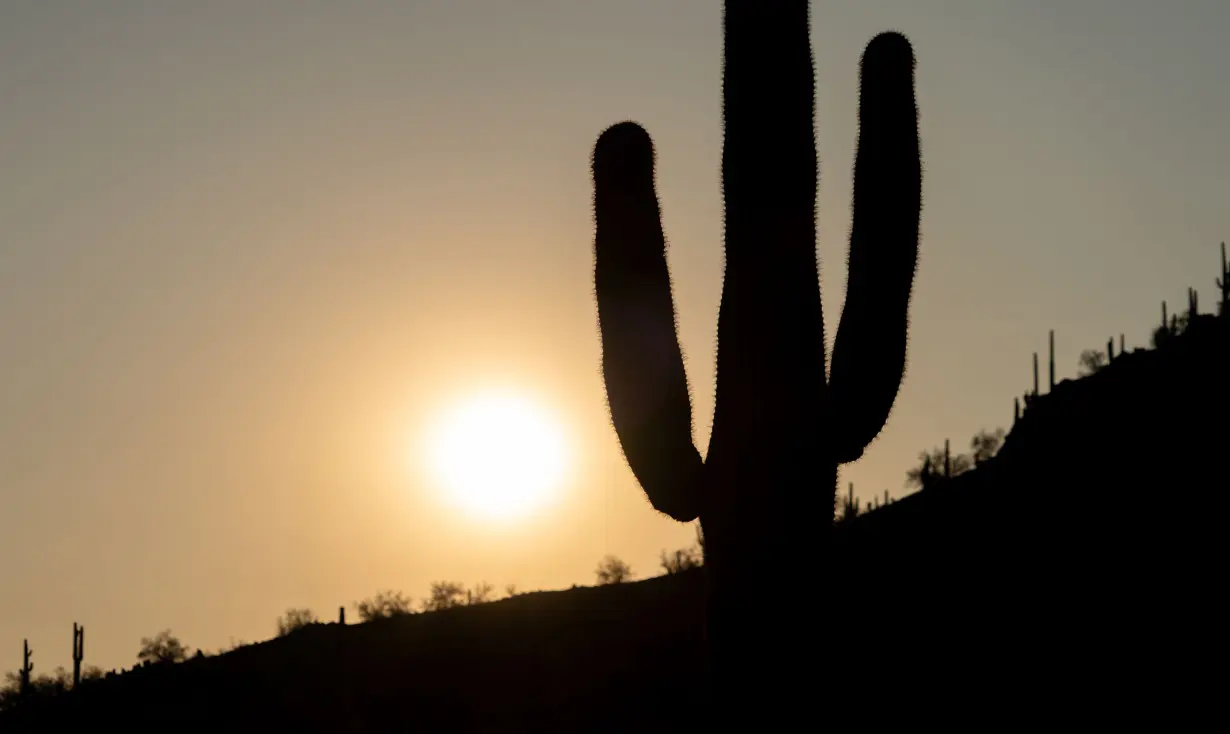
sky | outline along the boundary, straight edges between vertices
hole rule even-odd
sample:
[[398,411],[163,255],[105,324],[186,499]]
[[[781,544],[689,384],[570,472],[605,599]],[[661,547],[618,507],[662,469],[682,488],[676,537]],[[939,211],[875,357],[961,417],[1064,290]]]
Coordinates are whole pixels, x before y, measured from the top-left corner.
[[[269,638],[286,608],[309,606],[324,618],[384,588],[423,598],[434,579],[545,589],[592,583],[601,556],[616,553],[641,577],[657,574],[658,551],[689,545],[694,529],[653,512],[623,460],[606,412],[592,285],[591,145],[607,124],[634,118],[653,134],[676,301],[702,451],[710,428],[721,261],[721,15],[717,0],[441,0],[410,2],[291,0],[16,0],[0,3],[0,670],[15,670],[28,637],[37,673],[70,665],[71,623],[86,625],[86,664],[131,666],[142,638],[169,627],[192,651]],[[1181,307],[1190,285],[1212,306],[1220,240],[1230,239],[1229,86],[1223,82],[1230,5],[1220,0],[838,0],[812,3],[820,179],[818,244],[825,311],[834,324],[842,306],[860,49],[879,30],[900,29],[914,41],[925,175],[920,267],[914,292],[908,373],[888,425],[860,462],[841,471],[860,497],[905,494],[904,475],[922,450],[1012,422],[1012,400],[1031,385],[1031,356],[1055,329],[1057,373],[1075,377],[1079,352],[1124,332],[1128,345],[1144,346],[1164,300]],[[566,437],[572,458],[553,500],[512,523],[461,510],[425,470],[422,446],[451,405],[493,387],[533,400]]]

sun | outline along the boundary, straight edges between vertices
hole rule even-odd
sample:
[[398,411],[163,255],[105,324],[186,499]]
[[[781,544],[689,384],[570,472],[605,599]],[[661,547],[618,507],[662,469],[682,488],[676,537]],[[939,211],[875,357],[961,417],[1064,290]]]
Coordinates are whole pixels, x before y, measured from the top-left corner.
[[446,413],[431,438],[430,457],[433,472],[451,499],[468,511],[488,518],[507,519],[524,516],[541,507],[560,487],[566,464],[565,443],[557,421],[528,398],[513,394],[492,392],[473,396]]

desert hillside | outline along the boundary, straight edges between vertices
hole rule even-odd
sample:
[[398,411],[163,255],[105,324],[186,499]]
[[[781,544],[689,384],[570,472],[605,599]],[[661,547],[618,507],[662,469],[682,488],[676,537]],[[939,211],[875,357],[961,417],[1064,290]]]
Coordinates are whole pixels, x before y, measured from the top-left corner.
[[[1181,715],[1197,716],[1213,679],[1204,671],[1224,653],[1222,582],[1226,472],[1230,319],[1203,317],[1161,347],[1122,354],[1092,376],[1061,383],[1029,403],[996,457],[978,468],[861,516],[837,531],[835,555],[795,589],[763,590],[766,604],[813,604],[818,633],[831,639],[832,660],[800,661],[800,672],[847,703],[843,716],[899,716],[921,701],[930,709],[974,715],[972,702],[1010,704],[1026,718],[1076,707],[1104,720],[1142,715],[1171,692],[1193,702]],[[8,712],[0,718],[4,731],[65,731],[85,724],[145,731],[180,722],[191,730],[326,731],[687,731],[696,725],[703,667],[703,574],[695,570],[634,583],[525,594],[497,602],[355,625],[317,624],[281,638],[172,666],[144,666]]]

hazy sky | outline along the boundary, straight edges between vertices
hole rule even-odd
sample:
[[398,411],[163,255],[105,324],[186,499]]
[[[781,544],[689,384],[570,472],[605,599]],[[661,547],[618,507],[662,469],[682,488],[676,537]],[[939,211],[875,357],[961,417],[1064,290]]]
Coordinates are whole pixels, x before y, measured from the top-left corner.
[[[87,664],[130,666],[141,638],[169,626],[192,650],[266,638],[287,606],[310,606],[323,616],[385,587],[422,597],[437,578],[544,589],[589,582],[603,553],[619,553],[643,576],[656,574],[658,550],[690,543],[692,530],[654,513],[631,477],[606,418],[592,288],[589,148],[605,125],[632,117],[654,134],[676,296],[702,447],[708,440],[720,267],[720,4],[715,0],[346,0],[5,0],[0,9],[0,669],[17,668],[22,637],[34,646],[36,673],[69,664],[71,622],[85,624]],[[1011,422],[1012,398],[1030,386],[1030,356],[1055,328],[1059,375],[1074,376],[1079,352],[1121,332],[1142,346],[1165,298],[1177,306],[1193,284],[1211,306],[1219,240],[1230,238],[1227,48],[1230,5],[1222,0],[850,0],[812,4],[821,176],[819,247],[828,319],[835,324],[843,295],[859,52],[876,31],[899,28],[915,42],[925,170],[922,256],[913,305],[909,372],[888,427],[861,462],[841,472],[862,496],[903,493],[904,473],[921,449]],[[530,521],[499,526],[456,511],[424,477],[416,449],[441,408],[491,384],[519,389],[556,415],[579,450],[563,493]]]

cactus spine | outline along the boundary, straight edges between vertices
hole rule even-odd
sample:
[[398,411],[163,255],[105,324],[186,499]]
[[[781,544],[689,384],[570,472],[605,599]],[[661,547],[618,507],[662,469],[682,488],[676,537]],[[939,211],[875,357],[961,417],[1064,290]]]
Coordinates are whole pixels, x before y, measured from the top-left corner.
[[826,376],[825,336],[815,247],[817,167],[813,122],[814,86],[807,1],[726,0],[724,18],[722,185],[725,205],[725,273],[718,319],[717,386],[712,434],[704,461],[693,443],[690,398],[677,331],[654,175],[655,156],[650,136],[635,122],[618,123],[602,133],[593,149],[595,286],[602,343],[602,367],[613,424],[628,463],[654,508],[682,522],[700,517],[706,540],[712,697],[725,723],[772,715],[791,723],[812,692],[792,661],[821,654],[819,627],[799,609],[770,611],[752,590],[796,578],[830,537],[839,464],[856,460],[882,428],[894,403],[905,369],[908,308],[917,261],[922,179],[914,88],[914,56],[909,43],[900,33],[881,33],[868,43],[861,62],[859,124],[846,299]]
[[84,655],[84,627],[74,623],[73,628],[73,650],[72,654],[73,666],[73,687],[76,688],[80,684],[81,670],[81,665]]

